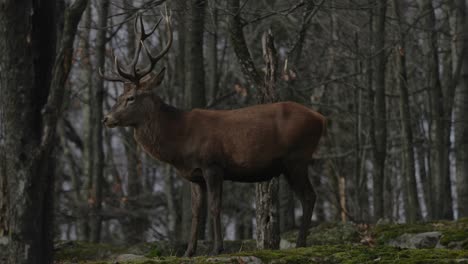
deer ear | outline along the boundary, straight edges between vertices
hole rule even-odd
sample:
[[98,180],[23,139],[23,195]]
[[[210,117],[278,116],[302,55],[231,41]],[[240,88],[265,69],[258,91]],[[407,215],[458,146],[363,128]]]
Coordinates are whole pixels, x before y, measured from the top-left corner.
[[160,72],[156,75],[151,75],[141,81],[141,86],[143,89],[150,90],[155,88],[161,84],[164,78],[165,72],[165,67],[163,67]]

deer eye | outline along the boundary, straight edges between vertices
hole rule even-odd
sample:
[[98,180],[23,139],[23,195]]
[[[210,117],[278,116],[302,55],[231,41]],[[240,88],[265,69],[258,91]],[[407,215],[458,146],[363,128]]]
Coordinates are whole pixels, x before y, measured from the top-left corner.
[[135,97],[133,96],[129,96],[131,97],[127,97],[126,101],[129,102],[133,102],[135,99]]

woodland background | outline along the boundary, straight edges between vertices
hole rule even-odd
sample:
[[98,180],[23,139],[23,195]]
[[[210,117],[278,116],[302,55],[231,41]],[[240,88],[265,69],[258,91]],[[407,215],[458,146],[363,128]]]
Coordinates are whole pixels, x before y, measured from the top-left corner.
[[[158,92],[165,101],[179,108],[233,109],[258,103],[257,94],[264,84],[265,60],[262,50],[262,35],[266,32],[273,36],[278,62],[274,89],[278,100],[294,100],[324,114],[328,120],[327,134],[322,140],[309,174],[318,196],[313,218],[316,222],[335,221],[374,222],[385,219],[396,222],[410,222],[468,217],[468,33],[467,4],[465,0],[349,0],[256,1],[242,0],[191,0],[9,1],[0,1],[0,244],[9,246],[11,263],[45,263],[51,259],[53,240],[80,240],[129,244],[157,240],[187,240],[190,228],[190,189],[188,183],[177,176],[174,169],[147,156],[135,143],[132,130],[127,128],[110,129],[103,127],[101,120],[121,91],[121,84],[106,82],[99,76],[98,69],[111,70],[114,52],[119,58],[131,58],[135,47],[133,20],[141,12],[148,29],[155,24],[167,5],[172,17],[174,42],[169,53],[157,67],[166,66],[166,77]],[[225,239],[248,239],[256,236],[256,206],[263,198],[256,194],[256,184],[225,182],[224,187],[222,219],[225,229]],[[274,203],[257,210],[258,215],[273,211],[277,233],[293,229],[299,224],[300,207],[285,181],[281,178],[269,189]],[[160,26],[149,42],[153,50],[160,48],[167,42],[164,26]],[[201,238],[211,237],[211,226],[208,222]]]

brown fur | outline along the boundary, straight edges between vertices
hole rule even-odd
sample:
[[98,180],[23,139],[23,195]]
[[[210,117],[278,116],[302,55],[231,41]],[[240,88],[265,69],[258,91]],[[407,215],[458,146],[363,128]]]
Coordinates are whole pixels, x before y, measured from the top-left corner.
[[[197,242],[198,222],[202,220],[199,210],[203,205],[207,192],[214,221],[215,242],[214,249],[215,255],[223,250],[220,220],[222,181],[227,180],[245,182],[253,182],[266,181],[283,173],[302,203],[304,214],[296,246],[304,246],[307,232],[315,200],[315,194],[307,175],[307,166],[317,146],[325,127],[325,119],[322,115],[294,102],[284,102],[254,106],[233,110],[209,110],[195,109],[191,111],[182,111],[166,104],[152,90],[150,86],[142,85],[142,88],[127,87],[104,121],[109,127],[118,126],[131,126],[135,128],[135,140],[154,158],[172,164],[184,178],[192,182],[192,233],[186,255],[191,256],[195,251]],[[160,83],[162,79],[161,73],[149,83]],[[127,98],[134,98],[130,103]]]

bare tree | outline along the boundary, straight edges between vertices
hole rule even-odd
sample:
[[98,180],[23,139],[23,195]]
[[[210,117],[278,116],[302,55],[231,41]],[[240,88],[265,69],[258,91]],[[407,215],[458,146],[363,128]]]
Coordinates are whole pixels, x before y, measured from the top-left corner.
[[467,6],[464,0],[451,1],[452,14],[453,62],[453,67],[454,71],[459,70],[461,71],[460,81],[452,80],[455,82],[459,82],[456,88],[455,95],[454,109],[455,123],[455,139],[456,173],[459,217],[468,217],[468,126],[468,120],[466,116],[468,112],[468,34],[466,33],[468,29],[468,21],[466,12]]
[[98,30],[96,38],[96,49],[95,53],[96,59],[96,64],[97,68],[93,71],[92,88],[93,86],[93,95],[90,101],[90,104],[93,109],[91,118],[93,154],[92,172],[93,182],[90,192],[90,237],[91,241],[96,242],[100,241],[102,225],[102,216],[99,214],[102,207],[102,201],[104,177],[103,172],[104,162],[102,122],[101,122],[103,115],[103,101],[104,85],[103,80],[96,70],[104,67],[105,59],[105,51],[109,2],[108,0],[104,0],[102,1],[98,1],[97,7],[98,13]]
[[374,37],[373,42],[375,56],[372,87],[373,86],[375,90],[374,117],[375,121],[374,133],[372,136],[372,142],[374,154],[374,177],[373,181],[374,187],[374,216],[375,220],[385,217],[391,217],[391,206],[387,206],[391,201],[390,193],[386,188],[390,188],[385,175],[385,165],[387,146],[387,113],[385,93],[385,71],[386,67],[385,30],[385,22],[387,5],[386,1],[376,1],[375,6],[375,18],[372,33]]
[[7,154],[2,163],[2,182],[8,184],[2,188],[0,196],[8,201],[8,212],[0,226],[8,230],[1,230],[0,234],[8,234],[6,240],[9,244],[8,263],[52,263],[53,235],[54,178],[52,153],[54,145],[56,124],[62,111],[62,105],[65,83],[69,73],[73,55],[73,44],[77,27],[87,2],[78,0],[63,12],[63,2],[42,2],[24,1],[20,2],[10,1],[4,2],[0,11],[0,35],[2,35],[0,46],[2,56],[0,61],[2,94],[1,105],[5,126],[5,140],[2,148]]
[[424,25],[427,29],[424,45],[427,62],[429,66],[428,81],[430,95],[431,123],[431,176],[433,198],[431,206],[432,218],[437,219],[451,219],[453,218],[449,168],[449,136],[450,126],[448,120],[451,112],[449,110],[445,100],[449,100],[451,92],[447,88],[447,93],[442,93],[442,86],[440,78],[439,64],[440,62],[438,52],[438,39],[436,27],[436,18],[432,0],[419,0],[420,10],[426,14],[423,21]]
[[396,60],[396,68],[395,72],[400,94],[400,112],[403,143],[402,161],[404,164],[404,179],[406,203],[406,209],[405,209],[408,222],[413,223],[421,219],[421,214],[417,192],[416,176],[415,167],[415,158],[413,144],[414,143],[411,122],[411,116],[408,87],[408,82],[406,60],[406,53],[405,37],[403,33],[400,0],[394,0],[393,5],[395,16],[397,20],[397,37],[398,45],[394,53]]

